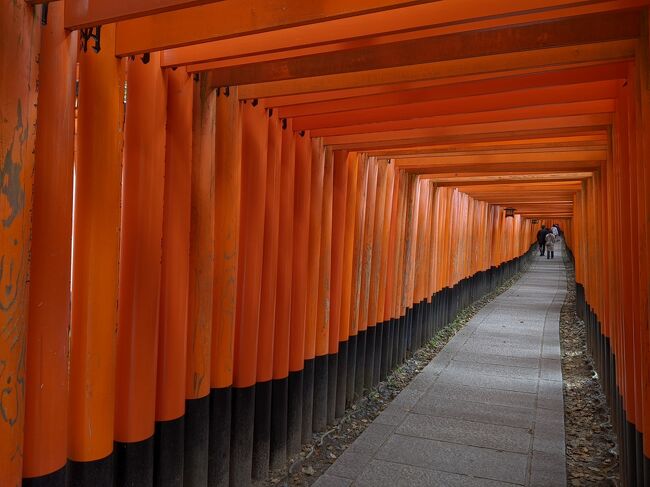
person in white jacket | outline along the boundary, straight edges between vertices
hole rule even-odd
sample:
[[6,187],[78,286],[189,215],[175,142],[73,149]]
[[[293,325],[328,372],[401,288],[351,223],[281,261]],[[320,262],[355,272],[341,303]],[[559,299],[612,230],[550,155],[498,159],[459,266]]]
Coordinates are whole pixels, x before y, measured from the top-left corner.
[[[554,245],[556,241],[556,236],[554,232],[553,231],[549,231],[546,235],[545,240],[545,245],[547,257],[547,259],[553,259],[554,257]],[[555,227],[552,228],[555,229]]]

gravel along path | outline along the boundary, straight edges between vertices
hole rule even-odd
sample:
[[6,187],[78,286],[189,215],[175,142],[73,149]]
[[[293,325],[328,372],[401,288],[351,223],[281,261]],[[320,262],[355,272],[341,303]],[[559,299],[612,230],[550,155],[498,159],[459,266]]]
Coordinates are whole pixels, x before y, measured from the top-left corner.
[[586,336],[585,325],[576,314],[575,302],[576,298],[575,273],[573,264],[565,257],[568,292],[561,312],[560,327],[564,389],[565,421],[567,468],[567,485],[572,486],[620,486],[618,447],[616,437],[612,427],[609,408],[596,372],[586,346]]

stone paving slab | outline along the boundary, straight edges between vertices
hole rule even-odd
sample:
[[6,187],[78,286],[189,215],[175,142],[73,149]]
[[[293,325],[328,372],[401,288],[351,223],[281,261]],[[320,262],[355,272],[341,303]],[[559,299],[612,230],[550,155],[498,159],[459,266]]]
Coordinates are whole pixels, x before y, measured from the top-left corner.
[[566,483],[564,415],[559,329],[560,310],[566,293],[566,279],[560,249],[552,261],[535,255],[535,262],[516,284],[482,309],[393,401],[314,485],[322,487],[371,486],[375,487],[446,486],[529,486],[564,487]]

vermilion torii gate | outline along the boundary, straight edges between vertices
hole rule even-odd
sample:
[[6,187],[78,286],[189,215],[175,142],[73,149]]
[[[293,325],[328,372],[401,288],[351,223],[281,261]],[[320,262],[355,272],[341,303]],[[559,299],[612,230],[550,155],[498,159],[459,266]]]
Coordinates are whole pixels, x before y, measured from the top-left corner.
[[648,327],[649,103],[648,0],[411,1],[183,0],[0,0],[0,124],[2,252],[0,259],[0,485],[248,485],[285,461],[451,319],[458,309],[512,275],[524,260],[540,223],[560,223],[575,257],[581,315],[589,324],[589,342],[610,400],[622,447],[624,481],[631,486],[650,482],[650,331]]

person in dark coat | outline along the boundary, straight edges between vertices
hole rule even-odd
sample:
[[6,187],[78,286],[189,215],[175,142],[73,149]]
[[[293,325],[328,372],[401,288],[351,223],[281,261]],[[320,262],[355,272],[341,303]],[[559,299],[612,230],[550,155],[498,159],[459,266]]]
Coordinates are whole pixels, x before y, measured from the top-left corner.
[[540,230],[538,231],[537,236],[538,245],[539,245],[540,256],[544,256],[545,254],[546,236],[548,233],[548,231],[545,225],[542,225]]

